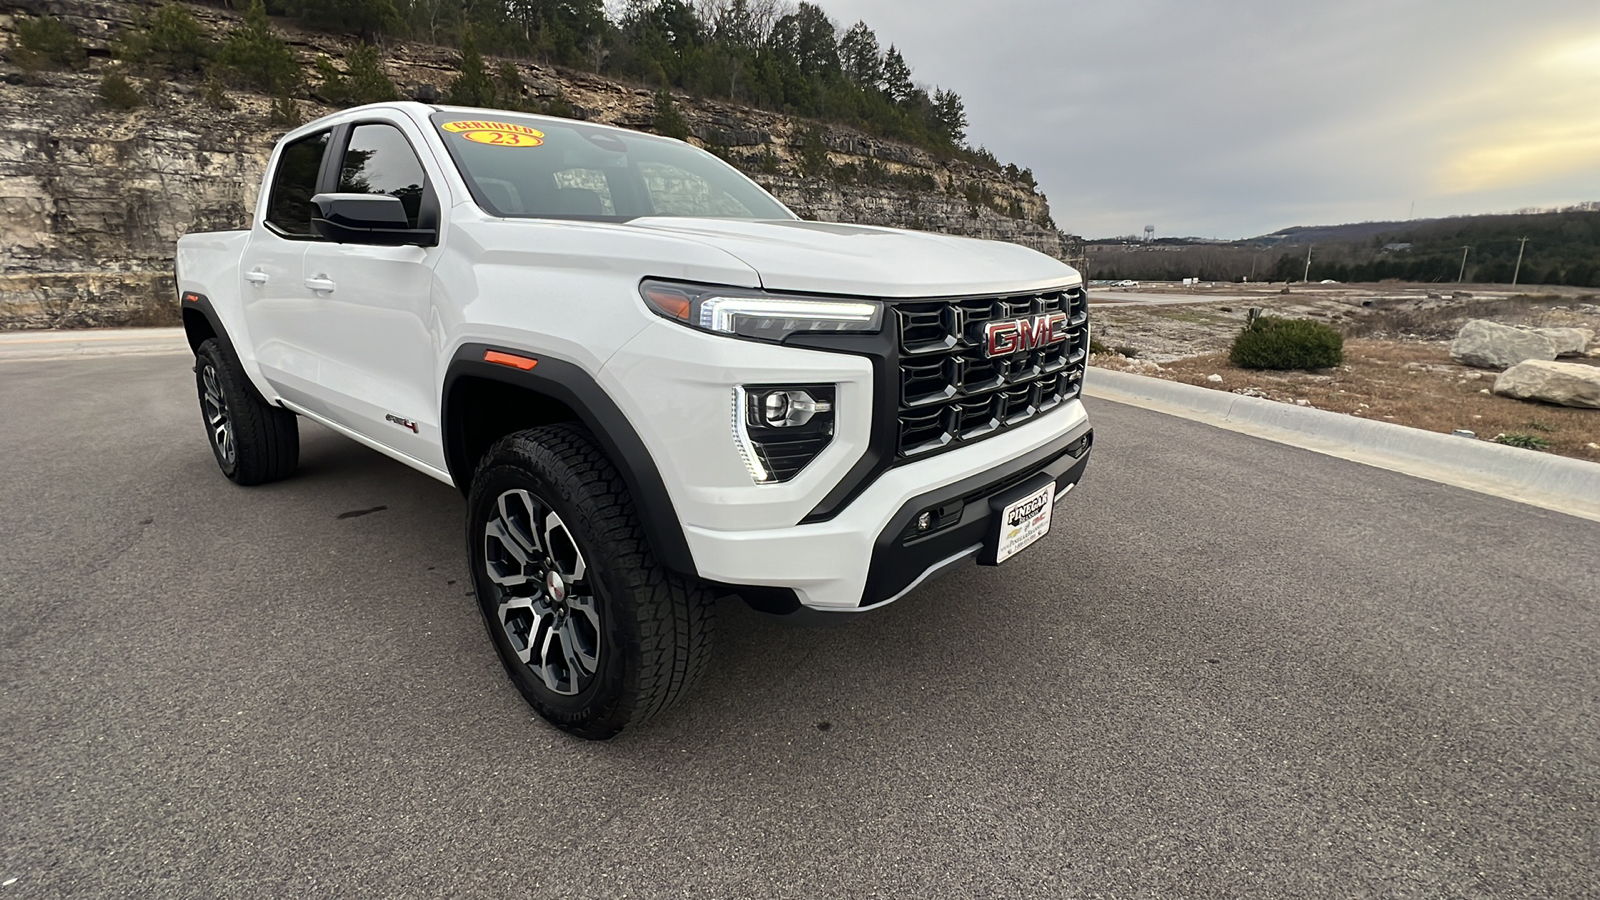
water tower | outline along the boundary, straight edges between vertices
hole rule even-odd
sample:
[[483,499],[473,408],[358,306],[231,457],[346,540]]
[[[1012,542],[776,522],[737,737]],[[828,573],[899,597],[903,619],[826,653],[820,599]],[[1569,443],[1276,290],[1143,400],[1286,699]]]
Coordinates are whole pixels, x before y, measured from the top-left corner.
[[1155,229],[1153,225],[1146,225],[1144,229],[1145,237],[1145,242],[1152,242]]

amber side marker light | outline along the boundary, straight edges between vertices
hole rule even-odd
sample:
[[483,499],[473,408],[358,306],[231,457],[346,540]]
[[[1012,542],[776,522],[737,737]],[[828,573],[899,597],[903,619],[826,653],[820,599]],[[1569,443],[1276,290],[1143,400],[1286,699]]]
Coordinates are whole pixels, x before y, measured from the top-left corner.
[[646,287],[645,294],[648,302],[664,315],[685,322],[689,320],[692,304],[688,297],[678,292],[651,287]]
[[530,358],[498,351],[488,350],[483,357],[486,362],[504,365],[525,371],[530,370],[537,365],[537,360]]
[[183,301],[190,302],[198,302],[200,298],[200,294],[193,292],[185,292],[182,296]]

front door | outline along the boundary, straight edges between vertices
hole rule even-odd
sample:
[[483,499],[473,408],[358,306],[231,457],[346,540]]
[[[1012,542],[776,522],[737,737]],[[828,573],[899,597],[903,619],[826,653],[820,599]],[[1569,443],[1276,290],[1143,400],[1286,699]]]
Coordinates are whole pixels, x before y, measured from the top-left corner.
[[[315,242],[309,245],[302,264],[302,283],[316,304],[316,332],[307,338],[319,358],[319,377],[328,418],[405,455],[436,468],[444,468],[438,397],[441,323],[433,307],[433,268],[439,248]],[[350,127],[338,166],[336,192],[385,194],[401,198],[413,228],[426,219],[437,227],[437,205],[429,196],[431,181],[401,126],[387,122],[365,122]]]

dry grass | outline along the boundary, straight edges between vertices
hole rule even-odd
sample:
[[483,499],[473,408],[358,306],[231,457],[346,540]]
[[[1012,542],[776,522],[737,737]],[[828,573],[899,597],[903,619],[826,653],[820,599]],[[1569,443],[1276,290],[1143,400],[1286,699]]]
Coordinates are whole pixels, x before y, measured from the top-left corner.
[[[1095,356],[1094,365],[1140,372],[1203,387],[1252,394],[1283,402],[1302,401],[1317,408],[1444,433],[1465,428],[1488,440],[1501,433],[1533,435],[1548,442],[1550,452],[1600,463],[1600,410],[1568,408],[1509,399],[1488,393],[1496,374],[1454,364],[1444,344],[1357,339],[1346,341],[1344,366],[1317,372],[1269,372],[1238,369],[1229,364],[1226,353],[1213,353],[1162,364],[1159,372],[1115,356]],[[1220,385],[1205,380],[1214,373],[1223,377]]]

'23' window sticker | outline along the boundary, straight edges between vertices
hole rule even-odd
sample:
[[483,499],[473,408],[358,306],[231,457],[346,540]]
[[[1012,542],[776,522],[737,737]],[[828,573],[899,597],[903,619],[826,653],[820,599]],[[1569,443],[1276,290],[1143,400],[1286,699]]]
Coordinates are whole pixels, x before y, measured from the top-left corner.
[[459,134],[465,139],[478,143],[496,146],[528,148],[542,146],[545,133],[532,128],[508,122],[475,120],[445,122],[441,127],[445,131]]

